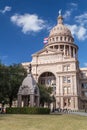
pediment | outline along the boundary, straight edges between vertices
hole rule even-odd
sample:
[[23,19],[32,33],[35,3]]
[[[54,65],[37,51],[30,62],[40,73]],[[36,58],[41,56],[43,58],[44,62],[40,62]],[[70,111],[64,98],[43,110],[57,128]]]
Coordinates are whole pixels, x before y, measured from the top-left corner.
[[48,48],[44,48],[46,49],[41,50],[38,52],[37,52],[31,56],[37,55],[40,56],[44,55],[55,54],[57,52],[53,50]]

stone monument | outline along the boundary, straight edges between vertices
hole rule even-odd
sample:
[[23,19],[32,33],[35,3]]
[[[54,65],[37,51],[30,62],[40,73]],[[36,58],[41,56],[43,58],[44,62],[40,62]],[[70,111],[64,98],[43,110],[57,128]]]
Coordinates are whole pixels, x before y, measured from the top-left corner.
[[22,83],[22,84],[19,89],[18,94],[18,107],[23,107],[28,106],[26,107],[30,106],[28,107],[34,107],[35,106],[39,107],[39,99],[40,97],[39,90],[38,86],[33,77],[31,73],[31,70],[32,68],[30,63],[29,67],[29,71],[27,75],[27,77],[25,77]]

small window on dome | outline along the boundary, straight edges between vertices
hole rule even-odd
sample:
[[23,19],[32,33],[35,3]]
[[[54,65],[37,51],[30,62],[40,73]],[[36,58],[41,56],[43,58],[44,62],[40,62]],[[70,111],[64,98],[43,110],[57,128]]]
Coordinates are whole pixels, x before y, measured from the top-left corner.
[[53,49],[53,46],[50,46],[51,49]]
[[53,40],[54,42],[54,37]]
[[61,42],[62,41],[62,37],[60,37]]
[[64,37],[64,41],[66,41],[66,37]]
[[68,41],[70,41],[70,38],[68,38]]
[[71,39],[71,42],[73,42],[73,39]]
[[56,37],[56,41],[58,41],[58,37]]
[[54,48],[57,49],[58,49],[58,45],[55,45]]

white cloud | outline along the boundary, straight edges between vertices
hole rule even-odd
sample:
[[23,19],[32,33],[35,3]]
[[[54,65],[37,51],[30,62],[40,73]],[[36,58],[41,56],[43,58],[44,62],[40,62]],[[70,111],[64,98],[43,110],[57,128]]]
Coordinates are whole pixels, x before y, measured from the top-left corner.
[[87,67],[87,63],[84,63],[84,66]]
[[5,6],[3,10],[0,10],[0,13],[5,14],[7,12],[11,11],[12,8],[9,6]]
[[71,6],[76,7],[79,5],[76,3],[72,3],[74,2],[70,3]]
[[72,35],[76,36],[79,40],[85,40],[87,37],[87,29],[83,26],[79,26],[75,24],[73,25],[67,25],[67,26],[71,31]]
[[26,33],[35,32],[41,31],[41,30],[46,28],[47,27],[46,23],[47,22],[42,19],[38,18],[39,17],[35,14],[26,14],[22,15],[16,14],[11,17],[11,21],[18,26],[22,28],[22,32],[26,34]]
[[65,20],[69,19],[70,15],[71,17],[72,12],[76,10],[78,5],[75,3],[70,3],[68,4],[69,8],[69,9],[65,11],[65,14],[63,16]]
[[83,14],[76,16],[75,17],[75,24],[73,25],[68,25],[68,26],[70,29],[73,35],[77,37],[77,39],[82,40],[86,40],[87,38],[87,12],[84,12]]
[[77,22],[82,25],[86,25],[85,24],[87,25],[87,12],[84,12],[84,13],[78,16],[75,16],[75,18],[76,22]]
[[66,10],[64,15],[63,16],[64,19],[66,19],[70,17],[72,11],[70,10]]

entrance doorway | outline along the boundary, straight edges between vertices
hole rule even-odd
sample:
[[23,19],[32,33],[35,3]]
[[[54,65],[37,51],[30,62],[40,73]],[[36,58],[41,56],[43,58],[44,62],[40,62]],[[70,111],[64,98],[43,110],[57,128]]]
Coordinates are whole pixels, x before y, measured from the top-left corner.
[[[56,99],[56,83],[56,78],[54,74],[50,72],[45,72],[41,74],[38,80],[38,83],[47,87],[51,87],[52,89],[52,96]],[[55,101],[52,103],[51,104],[52,108],[51,109],[53,108],[54,110],[56,107],[56,100]]]

